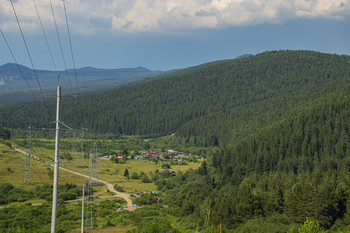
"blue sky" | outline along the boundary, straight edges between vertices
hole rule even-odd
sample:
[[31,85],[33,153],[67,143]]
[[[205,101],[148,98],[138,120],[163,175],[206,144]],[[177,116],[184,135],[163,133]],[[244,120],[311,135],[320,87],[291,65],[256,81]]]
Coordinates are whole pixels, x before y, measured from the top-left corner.
[[[337,1],[313,0],[210,0],[100,0],[65,0],[69,23],[76,67],[91,66],[101,68],[118,68],[142,66],[154,70],[166,70],[183,68],[217,60],[234,58],[243,54],[254,54],[270,50],[299,49],[350,55],[350,0]],[[45,42],[34,6],[29,4],[27,0],[17,0],[13,2],[25,36],[36,69],[54,70]],[[27,53],[14,16],[10,0],[0,0],[0,26],[5,35],[16,58],[19,63],[31,67]],[[43,23],[56,64],[60,69],[64,69],[62,56],[59,47],[49,0],[35,0]],[[63,8],[61,0],[52,0],[55,15],[68,68],[72,68],[72,63]],[[0,36],[0,64],[14,61],[3,40]]]

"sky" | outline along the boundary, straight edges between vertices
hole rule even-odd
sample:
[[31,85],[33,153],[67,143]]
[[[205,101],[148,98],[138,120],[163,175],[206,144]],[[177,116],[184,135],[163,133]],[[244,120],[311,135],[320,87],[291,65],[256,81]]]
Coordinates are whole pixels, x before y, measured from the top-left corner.
[[[167,70],[184,68],[222,59],[231,59],[244,54],[255,54],[272,50],[299,49],[350,55],[350,0],[11,0],[0,0],[0,27],[17,62],[32,68],[31,62],[25,44],[26,44],[35,69],[60,70],[67,68],[92,66],[99,68],[129,68],[142,66],[152,70]],[[15,61],[3,38],[0,34],[0,65]],[[19,29],[18,21],[23,33],[24,41]],[[46,43],[44,33],[45,33],[50,50]],[[67,25],[70,33],[70,42]],[[14,11],[18,18],[17,22]]]

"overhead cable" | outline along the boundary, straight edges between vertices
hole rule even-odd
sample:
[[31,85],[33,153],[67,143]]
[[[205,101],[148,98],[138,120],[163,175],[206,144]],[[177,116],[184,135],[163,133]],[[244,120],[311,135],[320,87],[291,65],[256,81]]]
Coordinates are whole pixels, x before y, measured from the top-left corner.
[[44,28],[42,22],[37,6],[36,2],[37,1],[33,0],[33,4],[34,3],[37,14],[41,27],[46,43],[48,49],[53,65],[56,72],[58,71],[55,63],[54,60],[50,47],[48,41]]
[[50,0],[51,11],[52,13],[55,26],[56,32],[58,39],[60,49],[64,65],[69,84],[72,93],[73,95],[73,91],[71,83],[70,78],[67,67],[65,58],[60,37],[57,24],[56,19],[54,12],[52,1]]
[[22,30],[19,20],[17,16],[17,15],[13,2],[13,0],[10,0],[14,14],[16,18],[17,23],[22,37],[25,47],[31,63],[38,85],[43,99],[47,110],[48,112],[48,106],[40,83],[39,80],[36,69],[35,69],[33,61],[30,53],[28,47],[27,43]]
[[63,0],[64,11],[65,13],[66,23],[67,29],[69,40],[70,48],[72,59],[74,71],[76,84],[78,95],[79,96],[80,96],[79,85],[78,86],[77,74],[76,69],[74,56],[73,49],[72,45],[70,32],[67,13],[65,2],[65,0]]

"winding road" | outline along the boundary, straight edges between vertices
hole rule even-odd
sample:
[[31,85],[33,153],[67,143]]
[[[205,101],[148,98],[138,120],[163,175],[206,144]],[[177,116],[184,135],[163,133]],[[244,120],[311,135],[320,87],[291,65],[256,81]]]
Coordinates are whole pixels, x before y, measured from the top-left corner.
[[[110,191],[116,194],[116,197],[120,197],[126,200],[127,204],[127,207],[123,209],[127,210],[132,211],[136,209],[136,207],[134,207],[133,208],[131,199],[129,198],[129,194],[124,193],[116,191],[113,185],[114,184],[112,184],[106,181],[100,180],[102,179],[90,178],[93,180],[98,181],[106,185],[109,191]],[[82,177],[89,178],[89,176],[72,170],[66,169],[68,168],[58,167],[62,170]],[[26,152],[12,145],[11,144],[12,149],[13,149],[21,153],[26,154]],[[40,158],[32,154],[31,153],[31,157],[35,159],[40,161]],[[51,166],[53,166],[52,163]]]

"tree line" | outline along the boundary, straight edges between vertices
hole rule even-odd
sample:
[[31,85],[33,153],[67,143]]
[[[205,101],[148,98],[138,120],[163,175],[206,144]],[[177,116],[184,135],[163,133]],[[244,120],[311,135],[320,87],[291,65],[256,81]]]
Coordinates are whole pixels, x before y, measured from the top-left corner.
[[[159,136],[175,133],[179,141],[198,146],[224,146],[230,142],[238,140],[253,132],[289,115],[301,105],[344,87],[348,82],[348,78],[350,74],[349,56],[325,54],[311,51],[272,51],[245,58],[213,62],[175,72],[126,85],[121,87],[113,88],[82,95],[80,99],[64,98],[62,102],[62,120],[76,126],[88,128],[94,132],[115,134]],[[12,119],[18,119],[11,122],[7,119],[2,119],[5,125],[24,128],[31,124],[53,121],[55,114],[55,101],[48,101],[49,111],[32,104],[23,104],[8,106],[2,109]]]
[[256,228],[260,232],[297,232],[297,227],[309,218],[314,219],[322,229],[332,232],[348,232],[350,221],[350,168],[349,164],[350,152],[349,140],[350,90],[348,86],[340,92],[331,94],[317,100],[302,108],[296,113],[261,130],[223,148],[213,148],[208,162],[203,163],[199,169],[182,173],[156,183],[160,189],[166,191],[166,202],[170,207],[169,212],[192,222],[187,229],[204,229],[216,228],[220,225],[229,232],[248,232]]

